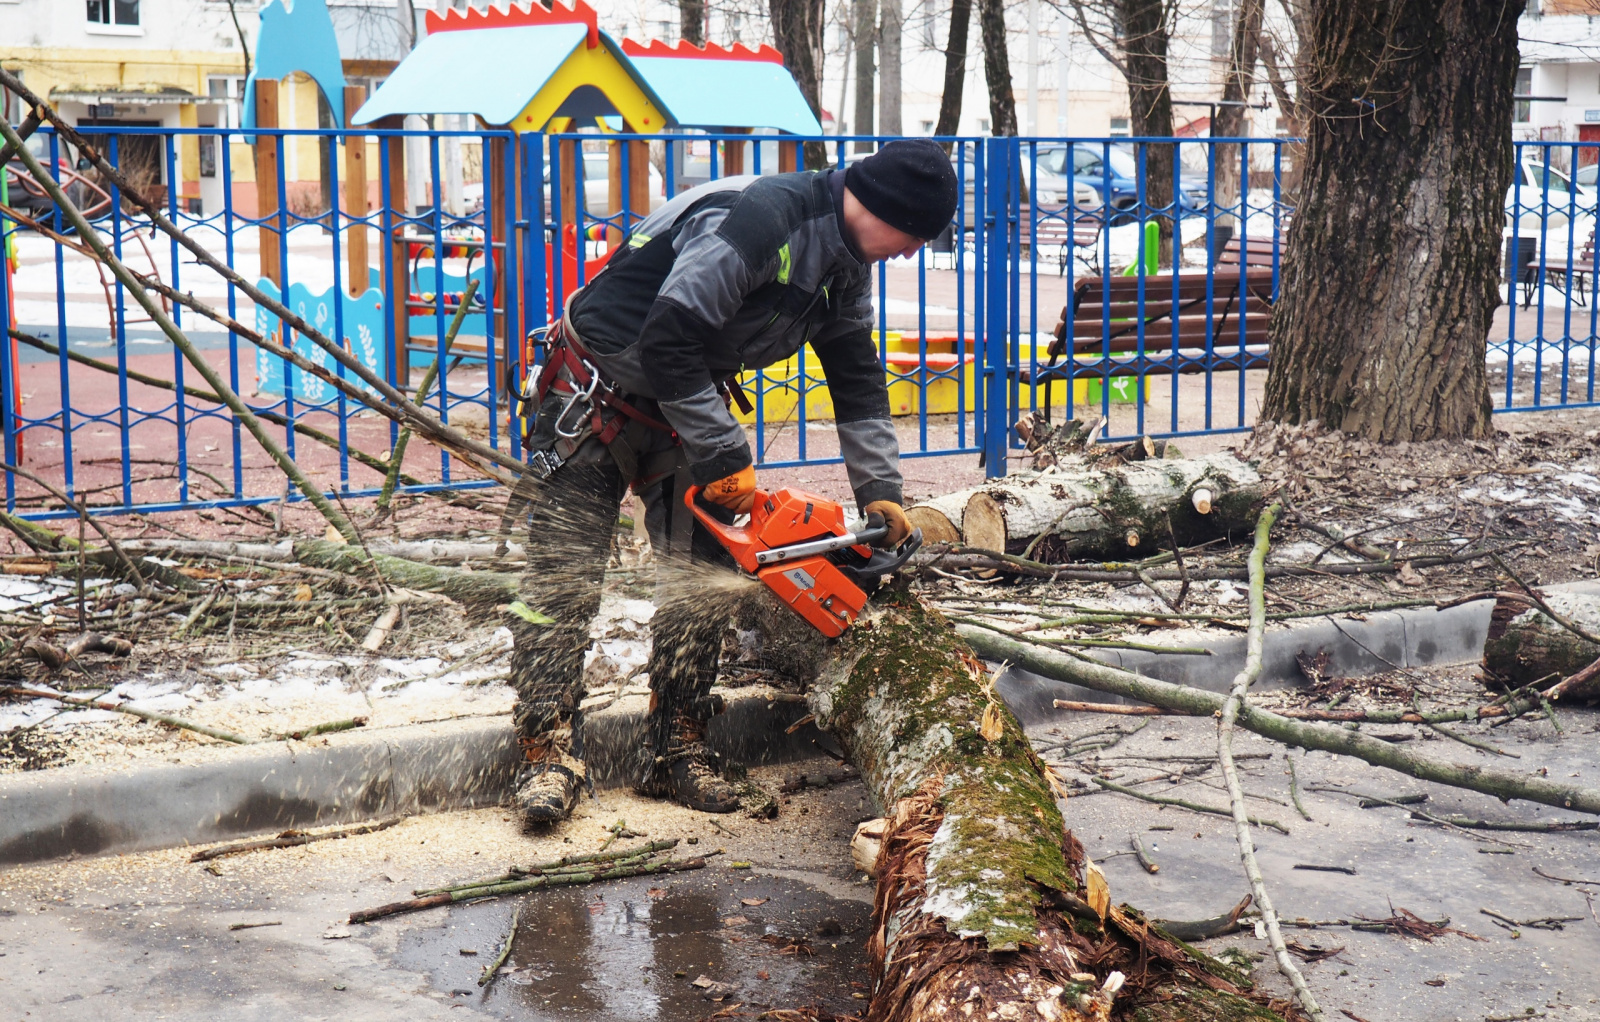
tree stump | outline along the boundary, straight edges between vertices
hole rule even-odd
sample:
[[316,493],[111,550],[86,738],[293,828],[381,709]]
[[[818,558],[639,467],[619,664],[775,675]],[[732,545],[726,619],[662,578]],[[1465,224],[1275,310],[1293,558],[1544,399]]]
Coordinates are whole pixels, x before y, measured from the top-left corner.
[[[1483,656],[1484,669],[1498,679],[1515,686],[1569,679],[1600,659],[1600,644],[1588,641],[1559,623],[1528,601],[1507,593],[1498,600],[1493,610]],[[1600,636],[1600,596],[1573,592],[1546,592],[1540,596],[1551,609],[1592,636]],[[1592,700],[1600,697],[1600,678],[1593,683],[1562,691],[1559,695],[1570,700]]]

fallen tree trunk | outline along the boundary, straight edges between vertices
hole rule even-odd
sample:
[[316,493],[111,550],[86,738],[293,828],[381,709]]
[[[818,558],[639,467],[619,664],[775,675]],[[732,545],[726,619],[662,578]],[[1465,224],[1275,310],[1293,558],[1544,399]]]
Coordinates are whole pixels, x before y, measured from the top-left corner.
[[1033,1019],[1087,1022],[1147,1004],[1152,1019],[1277,1018],[1241,995],[1249,979],[1163,935],[1132,908],[1113,908],[1103,877],[1064,825],[1051,774],[1034,753],[1018,722],[999,699],[984,666],[944,620],[901,587],[876,596],[856,625],[837,642],[824,645],[786,607],[770,606],[761,623],[763,633],[797,658],[813,680],[809,701],[817,723],[840,741],[886,819],[876,860],[874,931],[867,946],[875,983],[866,1019],[879,1022],[937,1019]]
[[[1600,595],[1564,591],[1539,594],[1544,603],[1567,623],[1560,623],[1528,597],[1513,593],[1501,593],[1492,611],[1482,664],[1491,675],[1514,686],[1554,681],[1574,675],[1600,659],[1600,643],[1583,636],[1600,637]],[[1561,697],[1574,701],[1600,698],[1600,683],[1561,692]]]
[[1055,563],[1085,555],[1104,555],[1118,558],[1165,548],[1174,540],[1187,545],[1228,534],[1249,532],[1262,492],[1261,478],[1251,466],[1230,454],[1213,454],[1201,458],[1094,463],[1081,457],[1066,457],[1041,471],[1025,471],[911,506],[906,514],[928,542],[959,543]]
[[[1495,768],[1445,762],[1424,757],[1350,729],[1297,721],[1256,707],[1242,706],[1237,725],[1287,745],[1347,755],[1421,779],[1481,792],[1505,800],[1518,799],[1600,815],[1600,790]],[[1013,639],[979,628],[959,624],[955,629],[982,655],[996,662],[1007,662],[1042,676],[1184,712],[1207,716],[1221,711],[1225,696],[1206,690],[1159,681]]]

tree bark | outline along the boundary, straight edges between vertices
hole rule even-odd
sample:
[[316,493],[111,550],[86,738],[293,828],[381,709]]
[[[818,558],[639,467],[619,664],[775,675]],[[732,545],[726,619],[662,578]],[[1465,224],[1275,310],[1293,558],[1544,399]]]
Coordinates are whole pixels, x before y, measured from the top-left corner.
[[698,47],[704,46],[705,42],[704,30],[706,11],[706,0],[678,0],[680,16],[680,33],[682,40]]
[[1013,136],[1019,134],[1008,54],[1004,13],[1004,0],[978,0],[981,39],[984,53],[985,76],[989,94],[991,121],[990,134],[996,137]]
[[1305,178],[1283,265],[1283,285],[1269,334],[1273,354],[1261,418],[1296,424],[1313,420],[1381,442],[1489,436],[1491,407],[1485,363],[1487,333],[1497,304],[1503,204],[1511,166],[1511,99],[1518,60],[1517,19],[1523,4],[1514,0],[1404,0],[1381,6],[1334,0],[1311,0],[1311,38],[1301,44],[1317,63],[1301,83],[1303,106],[1315,112],[1308,129]]
[[[1120,41],[1130,102],[1131,129],[1134,136],[1172,137],[1173,119],[1167,59],[1170,35],[1167,0],[1114,0],[1123,32]],[[1149,144],[1143,147],[1144,209],[1159,210],[1171,205],[1174,197],[1174,153],[1171,144]],[[1160,225],[1160,262],[1170,264],[1172,256],[1173,219],[1169,216],[1154,217]]]
[[887,136],[903,135],[901,56],[904,26],[901,0],[880,0],[880,19],[878,31],[879,63],[879,100],[878,133]]
[[[851,133],[859,135],[873,135],[876,105],[874,84],[876,76],[875,49],[877,32],[876,23],[876,0],[852,0],[852,37],[854,49],[854,72],[855,88],[854,111]],[[870,153],[875,149],[871,141],[859,141],[853,144],[853,152]]]
[[937,497],[912,506],[906,513],[928,542],[960,542],[983,549],[1021,555],[1032,546],[1031,559],[1055,564],[1092,553],[1120,559],[1169,547],[1168,522],[1180,543],[1190,544],[1226,534],[1248,532],[1254,520],[1253,508],[1262,496],[1261,479],[1253,468],[1228,453],[1200,458],[1150,461],[1103,467],[1073,457],[1041,472],[1025,471],[973,488]]
[[[1222,98],[1224,103],[1247,102],[1254,85],[1265,0],[1244,0],[1237,12]],[[1242,179],[1240,147],[1235,145],[1213,146],[1216,202],[1224,208],[1236,206],[1242,193]],[[1217,109],[1210,131],[1212,137],[1244,137],[1246,121],[1245,107],[1223,106]]]
[[[822,113],[820,95],[823,61],[824,0],[769,0],[769,10],[775,48],[781,52],[785,68],[790,71],[807,103],[820,121]],[[804,144],[806,168],[815,170],[825,168],[828,164],[826,148],[822,142],[808,142]]]
[[[1554,674],[1565,678],[1576,674],[1600,658],[1600,644],[1591,642],[1551,618],[1547,613],[1513,594],[1503,594],[1493,609],[1483,657],[1484,670],[1513,686],[1555,681]],[[1600,636],[1600,596],[1570,592],[1550,592],[1541,594],[1547,605],[1564,619],[1591,636]],[[1600,697],[1600,685],[1562,692],[1563,697],[1575,702]]]
[[943,89],[935,134],[939,136],[955,135],[959,129],[969,44],[969,31],[973,0],[952,0],[948,43],[944,53],[945,61]]
[[[1039,1019],[1043,1022],[1105,1022],[1114,1004],[1122,1018],[1146,1004],[1152,1019],[1277,1018],[1239,996],[1238,974],[1160,934],[1135,909],[1114,907],[1102,876],[1064,825],[1052,780],[1010,711],[1001,703],[981,662],[940,617],[901,587],[877,595],[856,625],[834,644],[799,633],[795,648],[810,652],[819,667],[808,698],[818,724],[840,741],[886,819],[876,862],[877,887],[868,956],[873,978],[868,1022],[908,1022],[927,1019]],[[808,629],[791,611],[769,600],[765,635]],[[1184,1008],[1167,1015],[1175,994]]]

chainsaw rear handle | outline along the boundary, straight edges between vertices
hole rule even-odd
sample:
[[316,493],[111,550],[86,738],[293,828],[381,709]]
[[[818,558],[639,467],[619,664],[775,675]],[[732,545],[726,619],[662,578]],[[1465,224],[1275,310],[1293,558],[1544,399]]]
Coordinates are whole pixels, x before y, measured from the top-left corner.
[[[768,551],[759,552],[756,556],[757,562],[764,565],[859,545],[874,546],[889,534],[888,524],[884,524],[865,528],[844,536],[837,536]],[[685,495],[685,504],[705,526],[715,534],[727,527],[711,516],[699,502],[698,497],[703,490],[703,486],[690,486]],[[768,494],[758,489],[754,491],[754,501],[757,506],[768,499]]]

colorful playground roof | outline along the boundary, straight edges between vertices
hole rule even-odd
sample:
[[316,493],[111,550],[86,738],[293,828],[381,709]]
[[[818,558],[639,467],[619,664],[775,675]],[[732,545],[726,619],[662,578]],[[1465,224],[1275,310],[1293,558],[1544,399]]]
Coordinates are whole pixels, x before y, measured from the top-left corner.
[[607,116],[620,116],[637,131],[658,131],[672,123],[664,106],[611,38],[597,28],[594,10],[579,0],[571,8],[558,3],[548,10],[536,3],[523,7],[451,10],[442,15],[430,11],[426,22],[429,33],[352,119],[363,126],[390,115],[455,113],[476,115],[489,125],[507,125],[518,131],[543,131],[553,120],[582,126]]
[[754,51],[738,43],[727,49],[712,43],[700,48],[683,41],[670,48],[658,40],[645,45],[626,39],[621,46],[650,87],[663,100],[678,125],[705,128],[772,128],[793,134],[820,135],[821,127],[775,48],[765,45]]
[[355,125],[366,125],[393,114],[474,114],[490,125],[507,125],[518,131],[564,130],[619,117],[631,131],[654,132],[673,125],[709,128],[772,128],[796,134],[820,134],[820,127],[776,50],[767,45],[760,48],[623,43],[622,47],[598,28],[595,10],[582,0],[566,7],[558,1],[549,10],[539,5],[457,9],[427,14],[427,35],[353,118]]

